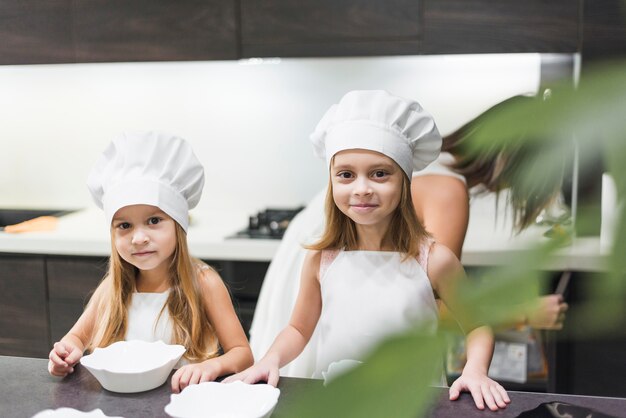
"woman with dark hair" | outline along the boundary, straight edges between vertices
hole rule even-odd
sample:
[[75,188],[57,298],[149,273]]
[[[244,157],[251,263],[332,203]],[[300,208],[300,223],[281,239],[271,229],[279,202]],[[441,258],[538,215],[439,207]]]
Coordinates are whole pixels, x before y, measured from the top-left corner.
[[[510,209],[515,232],[519,233],[534,223],[538,216],[559,197],[566,163],[565,158],[547,165],[539,163],[538,157],[547,144],[525,132],[507,141],[490,141],[483,129],[487,121],[510,107],[540,100],[533,97],[515,96],[494,106],[443,139],[442,152],[438,160],[426,169],[413,175],[412,188],[413,203],[418,217],[438,242],[447,246],[460,260],[470,215],[470,198],[489,193],[496,193],[496,203],[501,193],[506,195],[506,203]],[[540,298],[535,309],[528,309],[519,320],[537,329],[561,330],[568,305],[564,302],[561,295],[551,294]],[[541,180],[527,174],[538,170],[542,173]],[[534,108],[536,112],[541,112],[541,101]]]

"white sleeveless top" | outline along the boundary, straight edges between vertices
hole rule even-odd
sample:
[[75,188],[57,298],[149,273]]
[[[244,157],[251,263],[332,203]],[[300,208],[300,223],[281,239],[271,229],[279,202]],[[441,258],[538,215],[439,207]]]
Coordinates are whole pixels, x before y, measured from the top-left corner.
[[[423,324],[430,333],[437,330],[438,310],[431,284],[424,269],[417,260],[412,258],[402,261],[403,254],[397,252],[381,251],[339,251],[333,261],[325,268],[324,258],[329,256],[323,251],[320,273],[320,281],[322,301],[322,311],[317,327],[319,334],[316,365],[314,377],[321,377],[321,372],[326,371],[331,363],[346,359],[361,360],[373,348],[386,337],[404,330],[417,323]],[[425,260],[427,260],[427,251],[422,251]]]
[[[171,289],[158,293],[153,293],[133,292],[130,305],[128,309],[128,322],[125,340],[131,340],[136,339],[148,342],[154,342],[160,340],[167,344],[173,344],[173,326],[169,312],[165,306]],[[207,264],[196,264],[198,274],[204,270],[211,269]]]
[[128,309],[128,322],[125,340],[140,340],[148,342],[154,342],[160,340],[167,344],[172,344],[172,324],[168,308],[163,309],[169,296],[170,290],[159,293],[151,293],[133,292],[130,305]]

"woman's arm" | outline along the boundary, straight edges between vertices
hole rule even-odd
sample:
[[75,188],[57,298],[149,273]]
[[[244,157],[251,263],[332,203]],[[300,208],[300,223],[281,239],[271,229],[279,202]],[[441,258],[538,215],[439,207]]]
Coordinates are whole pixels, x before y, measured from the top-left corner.
[[321,251],[309,251],[305,258],[302,270],[300,289],[289,324],[278,335],[264,357],[252,367],[242,373],[230,377],[224,381],[242,380],[247,383],[255,383],[259,381],[265,381],[274,386],[278,385],[279,369],[297,357],[305,347],[311,337],[319,319],[321,312],[322,304],[319,279],[318,280]]
[[446,246],[460,259],[464,240],[469,220],[469,196],[465,183],[454,177],[434,174],[413,177],[411,185],[412,199],[418,219],[422,222],[428,232],[432,234],[436,241]]
[[[458,314],[456,317],[464,330],[469,330],[466,335],[467,361],[461,376],[450,386],[450,400],[456,400],[462,391],[470,391],[477,408],[484,409],[486,403],[491,410],[497,410],[504,407],[511,401],[503,387],[491,379],[487,375],[493,352],[494,339],[490,328],[486,326],[475,327],[475,324],[470,323]],[[457,298],[456,292],[459,281],[464,280],[465,276],[462,266],[451,250],[446,247],[435,243],[431,247],[428,264],[428,276],[434,289],[453,313],[462,311],[460,303]]]
[[221,376],[238,372],[250,366],[253,362],[253,356],[243,329],[232,304],[230,295],[219,274],[211,269],[204,269],[200,275],[199,284],[209,320],[214,328],[218,340],[224,352],[223,355],[206,360],[200,363],[189,364],[178,369],[174,374],[171,381],[172,390],[177,393],[189,385],[208,381],[212,381]]
[[[446,246],[460,259],[469,220],[469,195],[466,185],[460,180],[454,177],[436,174],[413,177],[411,186],[413,202],[418,218],[437,242]],[[508,326],[524,323],[538,329],[561,330],[568,306],[561,295],[552,294],[542,296],[528,305],[523,307],[524,312],[522,316],[512,318]],[[445,306],[440,306],[440,316],[443,321],[447,321],[449,315]]]

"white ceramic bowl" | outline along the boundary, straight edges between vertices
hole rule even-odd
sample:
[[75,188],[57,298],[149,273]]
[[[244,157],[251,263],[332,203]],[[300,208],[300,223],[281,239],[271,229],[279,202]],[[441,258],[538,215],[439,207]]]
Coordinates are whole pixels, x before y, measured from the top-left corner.
[[186,387],[180,394],[172,394],[170,402],[165,408],[165,412],[173,418],[227,418],[269,418],[277,403],[280,394],[280,390],[268,384],[257,384],[251,385],[238,381],[230,383],[206,382]]
[[71,408],[59,408],[55,410],[50,409],[44,410],[38,413],[31,418],[99,418],[123,418],[121,417],[110,417],[104,414],[102,410],[98,409],[93,410],[88,412],[85,412]]
[[166,381],[171,371],[186,350],[182,345],[167,345],[161,341],[153,342],[146,342],[137,340],[116,342],[105,348],[96,348],[92,354],[84,356],[81,360],[81,364],[90,371],[103,387],[110,391],[122,393],[129,393],[145,391],[158,387]]
[[349,359],[344,359],[330,364],[327,370],[322,372],[322,376],[324,380],[324,387],[338,377],[346,373],[350,370],[362,364],[362,362],[360,361]]

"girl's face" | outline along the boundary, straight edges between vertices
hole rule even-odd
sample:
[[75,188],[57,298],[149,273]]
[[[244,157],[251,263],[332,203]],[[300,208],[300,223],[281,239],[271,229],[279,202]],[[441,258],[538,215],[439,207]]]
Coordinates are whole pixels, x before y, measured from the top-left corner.
[[355,149],[341,151],[335,154],[331,167],[331,177],[334,201],[338,208],[358,225],[375,225],[384,227],[388,226],[399,203],[401,196],[403,170],[390,158],[377,152],[366,150]]
[[119,209],[113,217],[112,224],[115,247],[122,258],[139,269],[145,271],[159,269],[167,271],[176,247],[175,221],[157,207],[148,205],[131,205]]

